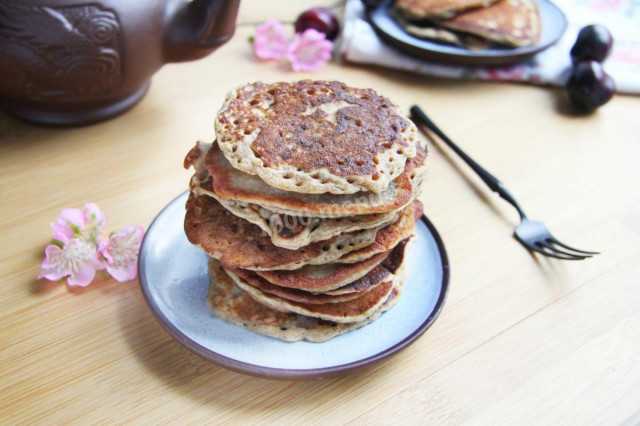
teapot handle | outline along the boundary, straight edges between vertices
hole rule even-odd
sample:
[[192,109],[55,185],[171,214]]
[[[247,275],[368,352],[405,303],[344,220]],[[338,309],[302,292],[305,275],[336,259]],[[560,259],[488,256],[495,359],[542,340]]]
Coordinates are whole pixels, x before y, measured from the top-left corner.
[[229,40],[234,34],[240,0],[194,0],[190,2],[180,0],[178,5],[169,14],[169,22],[165,29],[164,42],[164,58],[166,62],[182,62],[201,58],[207,55]]

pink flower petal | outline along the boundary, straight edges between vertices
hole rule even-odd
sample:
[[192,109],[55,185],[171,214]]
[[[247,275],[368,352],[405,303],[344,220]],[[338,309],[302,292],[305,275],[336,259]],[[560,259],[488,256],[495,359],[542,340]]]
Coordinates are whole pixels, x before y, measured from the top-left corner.
[[73,237],[68,235],[68,234],[65,230],[61,229],[60,230],[56,229],[55,229],[52,238],[54,240],[56,240],[64,244],[68,243],[72,238]]
[[51,223],[51,227],[54,234],[64,235],[70,239],[77,233],[78,233],[85,228],[87,222],[85,213],[81,209],[73,208],[68,208],[62,210],[55,223]]
[[137,276],[137,264],[139,251],[144,232],[144,228],[137,226],[126,226],[120,232],[111,235],[108,242],[100,247],[99,252],[106,260],[105,265],[107,272],[115,279],[121,282],[133,279]]
[[78,286],[85,287],[89,285],[95,276],[96,270],[92,264],[87,263],[80,266],[76,272],[68,277],[67,284],[71,286]]
[[87,221],[95,223],[101,229],[106,225],[107,221],[107,216],[103,214],[96,203],[89,202],[91,203],[85,203],[84,205],[86,213]]
[[284,26],[278,20],[268,20],[259,25],[256,29],[253,45],[256,56],[261,59],[281,59],[286,55],[288,44]]
[[104,265],[100,262],[95,245],[80,238],[73,238],[64,244],[62,248],[55,245],[48,246],[45,250],[45,259],[42,263],[41,267],[41,271],[37,278],[44,278],[53,281],[57,281],[68,276],[67,283],[70,285],[76,285],[85,286],[89,284],[95,275],[95,271],[104,268]]
[[85,203],[84,213],[87,221],[86,225],[81,234],[84,239],[98,246],[103,238],[102,234],[103,230],[108,218],[103,214],[95,203]]
[[56,267],[55,264],[56,257],[62,255],[62,249],[54,245],[50,245],[45,248],[45,258],[41,265],[41,271],[39,275],[38,274],[38,279],[44,278],[51,281],[57,281],[61,279],[69,274],[68,268],[60,267]]
[[333,43],[325,38],[325,34],[311,28],[306,30],[301,34],[297,34],[295,38],[289,46],[287,53],[287,57],[294,71],[316,72],[323,66],[326,61],[330,60],[333,48]]
[[74,232],[69,226],[65,224],[61,224],[57,222],[52,222],[50,225],[52,230],[54,239],[59,239],[62,237],[68,239],[73,238]]
[[87,221],[86,215],[81,209],[75,208],[68,208],[62,210],[58,219],[59,224],[60,223],[69,225],[73,225],[81,229],[83,228]]
[[125,265],[117,268],[107,265],[106,270],[113,278],[120,282],[125,282],[136,278],[137,274],[137,262],[133,262],[125,264]]

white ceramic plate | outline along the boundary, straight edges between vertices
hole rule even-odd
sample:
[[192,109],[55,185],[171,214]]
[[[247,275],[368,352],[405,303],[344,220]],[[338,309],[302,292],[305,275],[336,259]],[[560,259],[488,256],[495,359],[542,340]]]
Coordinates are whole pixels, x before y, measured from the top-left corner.
[[185,192],[169,204],[157,217],[148,229],[140,251],[139,264],[139,278],[144,295],[153,313],[165,329],[182,344],[206,359],[233,370],[255,375],[287,379],[318,376],[348,371],[380,360],[406,347],[421,335],[436,319],[443,306],[448,288],[449,268],[445,248],[433,225],[424,217],[417,225],[417,240],[408,247],[408,278],[401,296],[396,305],[371,324],[321,343],[313,343],[305,341],[288,342],[255,333],[217,318],[207,307],[206,298],[209,283],[206,254],[189,243],[183,231],[184,207],[189,193]]

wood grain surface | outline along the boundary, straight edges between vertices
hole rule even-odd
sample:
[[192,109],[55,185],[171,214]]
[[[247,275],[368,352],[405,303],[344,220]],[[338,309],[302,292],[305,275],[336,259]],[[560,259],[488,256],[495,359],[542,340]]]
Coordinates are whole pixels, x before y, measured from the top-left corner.
[[[572,115],[561,90],[521,85],[440,80],[372,67],[330,64],[314,75],[290,73],[285,63],[258,63],[247,40],[254,27],[240,25],[233,40],[211,56],[197,62],[166,66],[154,76],[151,90],[138,106],[118,118],[88,127],[61,129],[34,126],[0,114],[0,424],[186,423],[449,424],[611,424],[639,421],[640,407],[640,193],[638,185],[640,154],[640,98],[620,96],[591,116]],[[511,235],[519,220],[515,211],[487,189],[451,151],[430,140],[429,175],[421,200],[447,245],[452,271],[450,294],[440,318],[426,334],[406,350],[382,362],[346,376],[295,382],[260,379],[229,372],[190,353],[163,331],[144,302],[137,280],[122,284],[103,276],[87,289],[68,291],[64,285],[35,279],[50,235],[49,225],[63,208],[94,200],[108,215],[111,230],[130,224],[147,225],[168,202],[187,188],[190,173],[182,169],[182,158],[197,139],[212,140],[214,116],[228,90],[249,80],[293,80],[301,78],[338,79],[354,86],[373,87],[406,109],[417,103],[458,143],[510,188],[530,216],[544,221],[558,238],[577,247],[602,251],[601,255],[578,263],[531,256]],[[245,24],[271,17],[291,21],[307,5],[294,1],[265,2],[243,0],[239,20]]]

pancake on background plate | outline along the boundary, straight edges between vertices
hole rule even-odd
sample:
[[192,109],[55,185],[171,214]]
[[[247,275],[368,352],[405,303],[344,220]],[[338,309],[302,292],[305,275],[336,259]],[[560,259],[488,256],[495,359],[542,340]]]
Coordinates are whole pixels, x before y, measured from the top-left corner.
[[396,10],[403,16],[410,20],[441,19],[450,18],[464,11],[475,8],[486,7],[494,3],[497,0],[397,0],[395,4]]
[[457,33],[453,31],[442,28],[433,23],[429,22],[422,25],[417,25],[406,22],[402,22],[402,26],[406,32],[421,39],[425,39],[466,48],[470,50],[479,50],[484,49],[490,46],[491,42],[480,37],[469,34]]
[[406,12],[406,8],[410,4],[415,7],[419,4],[431,4],[429,0],[399,0],[395,6],[398,13],[397,23],[403,27],[406,32],[416,37],[432,40],[464,47],[472,50],[485,48],[494,44],[518,47],[534,45],[539,41],[541,33],[542,23],[536,0],[500,0],[470,7],[453,9],[445,16],[440,16],[415,13],[411,14]]
[[515,46],[528,46],[537,43],[540,38],[542,24],[537,5],[535,0],[501,0],[488,7],[471,10],[458,15],[451,19],[439,22],[442,27],[453,30],[476,35],[483,38],[497,43]]

